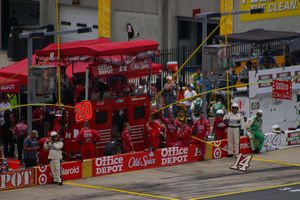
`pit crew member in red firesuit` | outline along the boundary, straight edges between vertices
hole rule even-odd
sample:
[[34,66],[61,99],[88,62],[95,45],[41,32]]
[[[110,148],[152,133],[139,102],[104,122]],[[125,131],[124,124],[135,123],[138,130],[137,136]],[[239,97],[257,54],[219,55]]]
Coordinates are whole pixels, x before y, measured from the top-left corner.
[[150,120],[149,121],[146,125],[147,134],[150,142],[150,146],[151,150],[155,150],[160,147],[160,142],[161,126],[158,120],[154,119],[154,116],[150,116]]
[[122,141],[123,153],[135,152],[134,151],[134,147],[131,141],[131,138],[129,130],[129,123],[125,122],[123,125],[122,137]]
[[51,136],[49,140],[44,144],[44,148],[49,151],[48,160],[49,158],[51,171],[53,178],[53,182],[62,185],[61,172],[61,164],[62,154],[63,142],[59,139],[58,134],[58,133],[54,131],[49,135]]
[[177,133],[178,135],[178,139],[179,139],[176,145],[176,146],[183,147],[187,147],[189,146],[191,141],[192,129],[188,126],[186,117],[185,113],[179,111],[177,117],[181,124],[180,125]]
[[42,137],[38,142],[39,146],[38,153],[37,152],[38,160],[38,164],[41,165],[45,165],[49,164],[48,156],[49,152],[44,148],[44,144],[50,139],[47,137]]
[[89,126],[90,126],[88,121],[84,121],[84,126],[80,132],[76,139],[81,145],[81,149],[80,150],[82,159],[87,159],[96,157],[96,151],[95,144],[100,138],[95,130],[90,128]]
[[165,117],[161,116],[161,120],[166,126],[166,147],[170,147],[173,146],[174,143],[178,142],[178,137],[177,132],[180,125],[180,122],[176,119],[175,119],[173,114],[171,110],[168,118],[163,118]]
[[216,111],[216,116],[214,120],[213,128],[212,132],[214,133],[215,139],[216,140],[226,139],[227,137],[227,127],[223,119],[224,113],[224,111],[220,109]]
[[[209,121],[205,118],[205,115],[202,111],[200,114],[200,118],[194,122],[193,127],[192,125],[192,130],[193,134],[194,132],[197,134],[194,136],[204,141],[206,141],[210,131],[210,125]],[[192,139],[192,143],[195,144],[200,144],[201,150],[201,159],[204,160],[205,156],[205,142],[200,141],[195,139]]]

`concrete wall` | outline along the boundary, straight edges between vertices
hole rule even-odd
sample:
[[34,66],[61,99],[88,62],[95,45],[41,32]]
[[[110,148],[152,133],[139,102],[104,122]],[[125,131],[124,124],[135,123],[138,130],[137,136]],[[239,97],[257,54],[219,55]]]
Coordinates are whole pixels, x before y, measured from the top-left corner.
[[[234,16],[234,32],[241,32],[248,31],[248,30],[261,28],[271,30],[286,31],[299,32],[300,30],[300,26],[299,24],[300,20],[300,16],[285,17],[279,18],[262,20],[247,22],[241,22],[240,20],[240,16]],[[240,1],[234,1],[234,6],[235,10],[240,10]]]

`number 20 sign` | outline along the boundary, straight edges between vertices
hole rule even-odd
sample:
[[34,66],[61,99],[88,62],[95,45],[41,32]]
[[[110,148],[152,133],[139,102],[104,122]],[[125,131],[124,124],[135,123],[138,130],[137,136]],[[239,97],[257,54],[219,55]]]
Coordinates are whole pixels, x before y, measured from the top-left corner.
[[75,119],[76,123],[78,123],[82,122],[86,120],[90,120],[92,118],[93,114],[92,103],[90,101],[86,100],[84,101],[82,101],[75,104]]

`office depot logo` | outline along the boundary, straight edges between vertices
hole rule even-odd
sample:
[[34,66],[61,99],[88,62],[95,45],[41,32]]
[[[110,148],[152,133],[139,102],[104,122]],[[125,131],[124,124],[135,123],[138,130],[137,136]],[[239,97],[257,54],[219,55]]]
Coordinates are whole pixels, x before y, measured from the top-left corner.
[[188,148],[186,147],[182,148],[176,147],[170,147],[172,148],[167,148],[161,149],[161,156],[162,156],[161,160],[161,164],[162,166],[167,165],[177,164],[185,162],[189,161],[188,160]]
[[28,170],[24,170],[13,172],[6,172],[2,174],[0,174],[0,192],[1,190],[10,189],[24,187],[33,185],[34,183],[34,169],[26,169]]
[[95,175],[109,174],[114,173],[122,172],[123,171],[124,163],[124,158],[122,157],[107,156],[109,157],[105,157],[97,158],[95,160],[95,172],[94,170]]

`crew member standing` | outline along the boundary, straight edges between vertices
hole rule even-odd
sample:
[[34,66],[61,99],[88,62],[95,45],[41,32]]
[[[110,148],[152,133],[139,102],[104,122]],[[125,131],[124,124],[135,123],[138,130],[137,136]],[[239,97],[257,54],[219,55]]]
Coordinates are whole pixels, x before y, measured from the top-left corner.
[[212,132],[214,133],[215,139],[215,140],[219,140],[226,139],[227,137],[227,127],[223,120],[224,114],[223,110],[219,109],[220,110],[216,111],[216,116],[214,120],[213,128]]
[[171,147],[175,143],[178,141],[178,137],[177,132],[180,125],[180,122],[176,119],[175,119],[173,114],[171,111],[168,118],[161,117],[162,122],[166,125],[166,147]]
[[183,115],[182,116],[177,119],[179,119],[181,124],[180,125],[178,131],[178,142],[176,146],[183,147],[188,147],[190,145],[191,141],[192,129],[188,126],[186,117],[187,116]]
[[131,141],[131,139],[129,131],[129,123],[125,122],[123,125],[122,138],[122,142],[123,152],[125,153],[134,152],[134,147]]
[[20,122],[15,126],[13,132],[17,141],[18,159],[20,162],[21,165],[23,161],[23,147],[24,141],[27,135],[28,127],[28,126],[25,122],[25,120],[23,116],[21,116]]
[[89,122],[87,121],[85,121],[84,126],[80,132],[76,139],[81,145],[81,150],[80,150],[82,158],[83,159],[95,158],[96,156],[96,151],[95,144],[98,140],[99,142],[99,137],[96,131],[95,130],[90,128],[89,126]]
[[150,146],[151,150],[157,150],[155,149],[159,148],[160,144],[161,126],[160,123],[156,120],[155,120],[153,116],[150,116],[150,120],[149,121],[146,125],[147,134],[150,142]]
[[[200,113],[200,118],[194,122],[193,126],[192,127],[192,132],[194,132],[197,134],[194,136],[204,141],[206,141],[210,131],[210,125],[209,121],[205,118],[205,114],[204,113]],[[193,139],[192,142],[194,144],[200,144],[201,150],[201,157],[203,161],[205,158],[205,142],[199,141],[195,139]]]
[[246,128],[249,133],[253,135],[254,138],[252,138],[248,138],[251,140],[256,139],[258,140],[258,144],[254,151],[254,153],[259,154],[263,146],[264,140],[264,135],[262,131],[262,125],[263,121],[262,116],[263,112],[260,110],[258,110],[255,116],[249,119],[246,124]]
[[233,103],[231,106],[231,112],[224,116],[224,120],[228,127],[227,133],[228,147],[228,156],[232,156],[233,154],[238,155],[239,153],[240,147],[239,149],[240,143],[240,133],[243,121],[243,119],[242,115],[238,112],[239,108],[237,103]]
[[48,158],[50,161],[50,165],[51,171],[53,178],[53,182],[62,185],[61,172],[61,164],[62,154],[63,142],[59,139],[58,134],[58,133],[54,131],[50,133],[51,138],[44,144],[44,148],[50,151],[49,152]]

